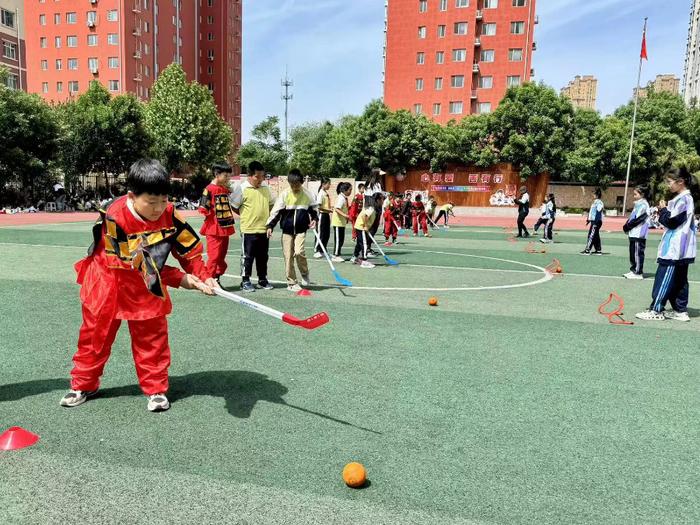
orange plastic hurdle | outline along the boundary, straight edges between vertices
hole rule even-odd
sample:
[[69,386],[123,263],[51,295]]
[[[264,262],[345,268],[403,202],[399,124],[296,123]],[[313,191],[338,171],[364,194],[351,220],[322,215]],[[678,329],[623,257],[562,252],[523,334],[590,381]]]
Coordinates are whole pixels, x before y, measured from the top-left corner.
[[[623,316],[624,301],[616,292],[611,292],[607,300],[600,305],[598,310],[600,314],[608,318],[610,324],[619,325],[634,325],[633,322],[625,320]],[[616,301],[618,306],[613,306],[612,311],[607,311],[608,307],[612,305]]]
[[553,275],[562,275],[563,273],[563,268],[559,260],[555,258],[549,265],[545,267],[546,271]]
[[548,253],[546,247],[542,246],[543,247],[537,246],[535,242],[529,242],[525,249],[526,252],[532,254],[544,254]]

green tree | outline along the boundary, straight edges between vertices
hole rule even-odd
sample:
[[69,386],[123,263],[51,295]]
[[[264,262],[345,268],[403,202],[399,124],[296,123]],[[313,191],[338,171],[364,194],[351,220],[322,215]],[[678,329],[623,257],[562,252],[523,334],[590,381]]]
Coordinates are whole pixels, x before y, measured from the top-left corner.
[[574,110],[569,100],[557,94],[553,89],[542,84],[529,83],[516,88],[509,89],[500,105],[492,115],[491,124],[491,133],[501,161],[509,162],[521,170],[521,176],[525,178],[542,173],[557,175],[565,168],[566,150],[570,147],[573,137],[573,126]]
[[304,174],[312,176],[329,176],[330,174],[324,170],[324,159],[326,154],[328,137],[334,128],[333,124],[327,121],[320,123],[309,123],[297,126],[292,129],[290,133],[290,149],[291,155],[290,164],[294,167],[301,170]]
[[494,138],[491,132],[493,125],[491,121],[493,116],[487,114],[466,117],[459,122],[451,121],[444,127],[439,127],[433,130],[433,140],[435,147],[432,162],[432,169],[437,171],[443,169],[450,163],[459,163],[472,164],[482,167],[487,167],[499,162],[499,152],[494,143]]
[[287,153],[286,153],[279,124],[279,118],[276,116],[270,116],[255,126],[251,132],[251,139],[240,148],[237,155],[237,163],[245,170],[250,162],[254,161],[258,161],[262,163],[268,173],[278,176],[285,176],[288,172]]
[[40,97],[7,88],[3,82],[0,86],[0,136],[2,136],[2,146],[0,150],[0,190],[9,182],[18,183],[33,196],[33,190],[37,185],[37,179],[46,176],[49,164],[56,157],[59,131],[55,116],[51,109]]
[[151,99],[146,108],[146,120],[147,128],[154,140],[153,149],[154,156],[160,159],[168,169],[201,169],[232,154],[233,132],[219,114],[212,96],[207,88],[195,82],[188,83],[184,71],[180,65],[172,64],[161,72],[153,87]]
[[[637,116],[637,122],[642,122],[657,124],[667,131],[682,137],[687,135],[687,124],[688,110],[681,96],[663,92],[656,93],[652,87],[649,91],[647,97],[639,100]],[[620,107],[614,112],[614,116],[631,123],[633,118],[634,108],[634,100]]]

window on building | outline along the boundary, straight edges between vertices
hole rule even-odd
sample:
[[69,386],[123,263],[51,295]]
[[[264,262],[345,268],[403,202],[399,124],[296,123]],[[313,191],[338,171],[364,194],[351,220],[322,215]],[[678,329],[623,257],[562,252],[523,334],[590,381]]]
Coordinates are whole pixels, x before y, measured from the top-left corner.
[[144,52],[144,54],[148,55],[150,52],[150,48],[148,44],[146,43],[143,48]]
[[41,37],[40,40],[40,48],[47,48],[47,38],[45,37]]
[[4,9],[0,9],[0,24],[6,27],[13,28],[15,27],[15,14],[11,11]]
[[208,75],[212,75],[214,73],[213,66],[209,65],[211,66],[208,66],[207,71]]
[[109,91],[115,92],[119,91],[119,80],[109,80],[108,87]]
[[417,64],[422,65],[425,63],[425,53],[423,52],[418,52],[417,55]]
[[61,23],[61,14],[59,13],[55,13],[54,16],[54,24],[56,25],[60,25]]
[[144,68],[144,74],[146,77],[150,77],[150,70],[149,66],[145,65]]
[[114,9],[112,10],[108,10],[107,15],[107,21],[114,22],[118,21],[119,17],[118,12],[118,10]]
[[91,34],[87,35],[87,45],[90,46],[97,46],[98,44],[98,35],[94,34]]
[[459,8],[464,8],[469,7],[469,0],[456,0],[456,7]]
[[48,93],[49,90],[49,86],[48,82],[42,82],[42,93]]
[[55,39],[55,48],[61,48],[61,38],[60,36],[56,36]]
[[108,44],[111,45],[118,45],[119,43],[119,35],[115,33],[112,33],[108,34]]
[[39,23],[41,26],[45,26],[46,24],[46,15],[44,14],[40,14],[39,17]]
[[97,19],[97,15],[96,11],[88,11],[87,14],[87,20],[88,24],[92,23],[92,24],[96,23]]
[[514,62],[519,62],[523,60],[523,49],[513,48],[509,50],[509,61]]
[[69,58],[67,62],[68,62],[68,70],[77,70],[78,68],[78,60],[75,58]]
[[424,13],[427,12],[428,8],[428,1],[426,0],[419,0],[419,11],[420,13]]
[[215,0],[208,0],[207,3],[208,7],[213,7],[214,1]]
[[214,59],[214,51],[213,49],[209,49],[207,53],[208,59],[213,61]]
[[97,71],[99,67],[99,63],[98,58],[94,57],[89,57],[88,60],[88,69],[92,72]]
[[468,27],[468,23],[466,22],[456,22],[454,25],[454,34],[457,35],[467,35]]
[[148,21],[144,21],[143,26],[145,34],[146,33],[148,33],[150,28],[149,23]]
[[74,12],[70,12],[66,13],[66,23],[71,24],[76,24],[77,22],[77,14]]
[[56,90],[59,94],[60,93],[63,91],[63,82],[59,81],[56,84]]
[[491,89],[493,86],[493,77],[491,76],[483,76],[479,78],[479,80],[478,85],[480,89]]
[[496,35],[496,23],[485,23],[482,27],[482,36],[492,36]]
[[424,80],[421,78],[417,78],[415,82],[416,90],[417,91],[422,91],[424,88]]
[[207,17],[207,24],[209,25],[213,25],[214,23],[214,16],[210,15],[208,16]]
[[68,86],[70,94],[71,93],[77,93],[79,90],[79,82],[77,81],[69,81]]
[[495,51],[493,50],[482,50],[481,55],[481,62],[490,63],[490,62],[494,62],[495,58]]
[[464,75],[453,75],[451,78],[451,87],[454,88],[463,88],[464,86],[464,82],[465,78]]
[[440,4],[439,9],[441,12],[447,11],[448,7],[449,0],[440,0]]
[[13,60],[17,60],[17,44],[11,43],[12,42],[3,41],[3,57]]
[[77,36],[67,36],[66,40],[67,44],[67,47],[72,48],[77,47],[78,43],[78,41]]
[[421,39],[425,39],[427,36],[427,28],[424,26],[422,26],[418,28],[418,38]]
[[492,103],[488,102],[477,103],[477,113],[482,114],[486,114],[491,113],[491,104]]
[[62,59],[56,59],[55,62],[55,69],[58,71],[62,70]]
[[498,0],[484,0],[484,9],[494,9],[498,7]]
[[435,90],[442,90],[443,86],[443,78],[441,77],[436,77],[435,80]]
[[444,38],[446,35],[446,25],[438,25],[438,38]]
[[44,71],[48,70],[48,60],[41,60],[41,69]]
[[211,32],[209,32],[207,38],[208,41],[213,41],[214,39],[214,34]]
[[436,63],[439,64],[444,64],[445,58],[444,51],[439,51],[437,52],[436,53]]
[[434,103],[433,106],[433,115],[437,116],[441,114],[441,104],[439,103]]
[[117,69],[119,66],[119,58],[117,57],[109,57],[108,60],[108,68],[113,69]]
[[507,79],[507,87],[513,87],[520,86],[521,84],[521,77],[519,76],[508,76]]
[[454,49],[452,52],[452,58],[453,62],[465,62],[466,60],[466,49]]
[[461,101],[453,101],[449,102],[449,113],[451,114],[458,115],[463,113],[463,102]]
[[5,80],[5,84],[8,88],[16,90],[19,88],[19,79],[18,75],[14,74],[8,74]]
[[512,6],[515,7],[524,7],[527,5],[526,0],[512,0]]
[[417,116],[418,115],[422,114],[422,104],[418,103],[419,104],[414,104],[414,112]]
[[524,33],[525,23],[522,21],[514,21],[516,22],[511,22],[511,34],[522,34]]

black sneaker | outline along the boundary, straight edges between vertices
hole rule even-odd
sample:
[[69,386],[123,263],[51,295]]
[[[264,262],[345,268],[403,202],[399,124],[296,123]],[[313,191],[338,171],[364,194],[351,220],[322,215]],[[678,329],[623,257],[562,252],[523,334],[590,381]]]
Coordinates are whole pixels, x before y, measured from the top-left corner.
[[600,256],[604,254],[603,253],[602,251],[595,251],[594,253],[593,251],[591,255],[596,255]]
[[586,250],[583,251],[579,253],[582,255],[587,255],[585,256],[591,255],[591,252]]
[[241,285],[241,291],[246,292],[255,292],[256,290],[252,283],[249,281],[243,281]]
[[266,280],[259,280],[258,285],[259,288],[267,290],[272,290],[275,288]]

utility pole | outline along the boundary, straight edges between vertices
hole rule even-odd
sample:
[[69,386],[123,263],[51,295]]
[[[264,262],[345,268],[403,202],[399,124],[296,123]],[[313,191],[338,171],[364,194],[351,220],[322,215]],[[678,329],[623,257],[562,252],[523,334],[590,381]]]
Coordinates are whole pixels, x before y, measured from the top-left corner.
[[289,102],[293,99],[293,95],[290,91],[290,88],[295,84],[288,77],[286,70],[285,72],[285,78],[281,82],[282,87],[284,88],[284,92],[281,97],[285,104],[285,114],[284,118],[285,136],[285,150],[288,157],[289,155],[288,125],[289,109]]

